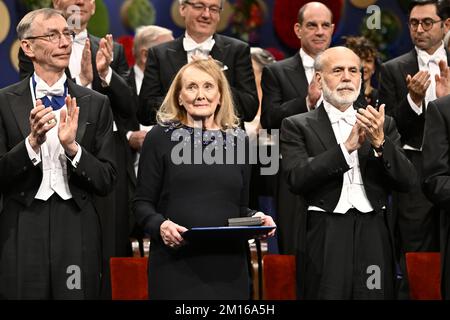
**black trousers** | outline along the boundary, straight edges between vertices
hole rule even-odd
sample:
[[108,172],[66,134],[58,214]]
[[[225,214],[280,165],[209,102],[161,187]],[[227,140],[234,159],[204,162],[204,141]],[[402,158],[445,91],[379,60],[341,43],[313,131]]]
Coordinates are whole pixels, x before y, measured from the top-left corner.
[[353,209],[344,214],[331,213],[314,211],[307,211],[307,230],[305,272],[305,299],[394,299],[394,272],[393,251],[386,222],[384,213],[362,213]]
[[100,293],[101,267],[101,247],[99,219],[93,206],[89,203],[81,211],[72,199],[62,200],[58,195],[54,194],[46,201],[35,199],[29,208],[21,208],[12,201],[6,203],[3,211],[0,215],[0,298],[7,299],[97,299]]

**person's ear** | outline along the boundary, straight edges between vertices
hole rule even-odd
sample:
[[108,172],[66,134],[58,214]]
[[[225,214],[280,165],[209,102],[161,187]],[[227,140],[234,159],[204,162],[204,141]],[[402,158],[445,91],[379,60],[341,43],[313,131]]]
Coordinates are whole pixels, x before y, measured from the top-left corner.
[[296,34],[297,38],[301,40],[301,26],[298,22],[294,24],[294,33]]
[[54,10],[55,9],[60,10],[60,0],[52,0]]
[[30,40],[21,40],[20,44],[22,49],[26,56],[30,57],[31,58],[35,56],[34,50],[31,44]]
[[96,8],[96,4],[95,0],[91,0],[92,4],[92,8],[91,15],[94,15],[95,13]]
[[322,90],[322,76],[320,72],[318,71],[316,71],[314,77],[315,77],[314,81],[315,80],[320,90]]
[[448,31],[449,33],[450,27],[450,18],[447,18],[444,22],[444,27],[445,35]]
[[147,60],[148,54],[148,49],[142,48],[140,50],[139,57],[141,61],[142,61],[145,65]]

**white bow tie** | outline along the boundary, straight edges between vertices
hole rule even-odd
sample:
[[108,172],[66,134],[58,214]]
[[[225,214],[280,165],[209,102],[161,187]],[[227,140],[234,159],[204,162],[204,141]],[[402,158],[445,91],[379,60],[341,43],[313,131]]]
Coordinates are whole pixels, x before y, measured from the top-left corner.
[[183,46],[185,51],[188,52],[198,49],[206,53],[209,53],[212,49],[215,43],[215,40],[213,39],[212,38],[200,44],[197,43],[193,40],[189,38],[184,37],[183,40]]
[[87,37],[87,33],[82,32],[82,33],[77,34],[74,39],[74,43],[76,43],[84,46],[86,42]]
[[355,124],[356,120],[356,112],[345,112],[343,113],[338,110],[334,108],[333,108],[329,110],[329,118],[331,123],[337,123],[342,120],[343,121],[347,123],[348,125],[352,126]]
[[424,65],[428,66],[430,62],[433,62],[437,64],[438,65],[440,60],[446,61],[446,55],[440,52],[435,52],[435,54],[431,55],[427,54],[426,52],[420,51],[418,53],[419,58],[420,58]]
[[39,99],[45,96],[63,96],[65,91],[64,84],[64,83],[59,82],[54,85],[55,86],[49,87],[44,81],[40,81],[40,82],[36,84],[36,99]]

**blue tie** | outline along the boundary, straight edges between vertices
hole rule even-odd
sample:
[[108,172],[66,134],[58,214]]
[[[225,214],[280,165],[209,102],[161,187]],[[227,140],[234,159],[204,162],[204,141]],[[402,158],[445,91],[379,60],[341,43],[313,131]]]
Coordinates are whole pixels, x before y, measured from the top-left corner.
[[[62,96],[49,96],[51,97],[50,99],[47,95],[41,98],[40,99],[46,108],[47,107],[51,106],[54,111],[58,110],[64,106],[65,104],[65,99],[67,95],[68,88],[67,86],[67,82],[65,82],[64,85],[64,95]],[[36,94],[36,86],[37,84],[33,75],[32,79],[33,81],[33,86],[35,94]]]

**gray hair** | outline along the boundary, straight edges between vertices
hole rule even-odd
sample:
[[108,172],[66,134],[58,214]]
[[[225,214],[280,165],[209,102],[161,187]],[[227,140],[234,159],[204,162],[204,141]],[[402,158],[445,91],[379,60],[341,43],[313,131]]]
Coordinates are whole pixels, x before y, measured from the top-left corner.
[[139,52],[140,48],[149,49],[155,45],[155,41],[162,35],[172,35],[172,31],[166,28],[154,25],[150,25],[146,26],[141,26],[136,29],[136,33],[134,38],[133,49],[133,53],[135,57]]
[[35,10],[28,13],[23,17],[19,23],[16,28],[17,35],[19,40],[27,39],[25,38],[32,36],[31,31],[32,33],[32,25],[37,16],[43,15],[43,18],[46,20],[54,16],[60,15],[65,19],[63,14],[61,11],[51,8],[43,8],[41,9]]
[[[181,5],[185,3],[185,2],[189,0],[179,0],[179,4]],[[220,7],[223,8],[224,0],[221,0],[220,3]]]
[[323,70],[323,66],[324,62],[323,51],[316,56],[316,57],[314,61],[314,70],[317,71],[321,71]]
[[363,67],[362,66],[362,62],[360,57],[350,49],[342,46],[338,46],[340,47],[333,47],[319,53],[316,57],[314,61],[314,71],[319,71],[319,72],[323,71],[324,64],[326,57],[325,53],[330,50],[333,49],[342,48],[347,50],[355,55],[360,61],[359,68]]
[[263,49],[259,47],[251,47],[250,50],[251,58],[255,60],[261,67],[263,67],[276,61],[273,55],[267,50]]

